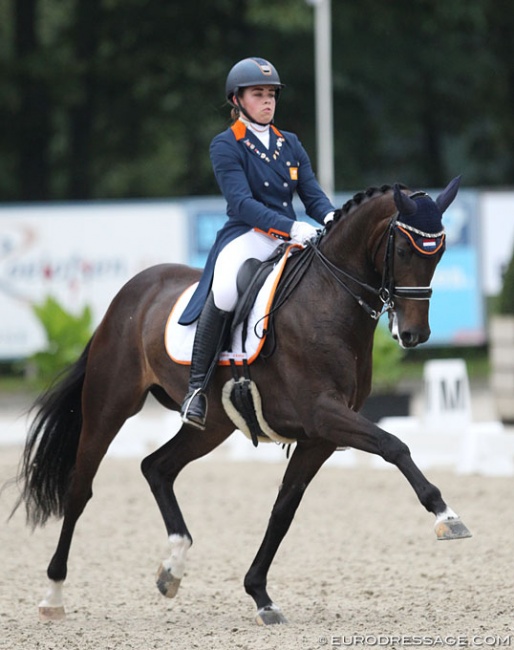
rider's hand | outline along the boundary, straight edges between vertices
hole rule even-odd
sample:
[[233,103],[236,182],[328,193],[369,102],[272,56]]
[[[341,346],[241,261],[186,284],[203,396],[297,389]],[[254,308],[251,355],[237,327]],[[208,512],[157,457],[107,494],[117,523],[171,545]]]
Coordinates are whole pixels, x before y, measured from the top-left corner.
[[291,228],[290,234],[291,240],[295,243],[303,244],[317,235],[317,229],[309,223],[300,221],[295,221]]
[[334,223],[340,219],[342,214],[342,209],[338,208],[333,211],[328,213],[325,217],[324,220],[325,230],[327,231],[332,227]]

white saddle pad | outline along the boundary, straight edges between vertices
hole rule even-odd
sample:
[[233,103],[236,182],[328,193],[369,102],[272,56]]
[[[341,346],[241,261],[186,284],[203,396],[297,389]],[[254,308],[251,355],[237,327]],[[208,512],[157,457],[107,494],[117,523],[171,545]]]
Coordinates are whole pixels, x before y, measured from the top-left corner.
[[[265,332],[268,326],[269,314],[275,291],[291,249],[298,247],[294,245],[289,247],[267,278],[258,295],[249,317],[245,352],[243,351],[241,338],[243,325],[241,324],[236,328],[232,344],[233,350],[224,352],[220,356],[219,365],[229,365],[232,358],[237,365],[242,365],[244,359],[250,365],[258,356],[265,340]],[[196,322],[188,326],[180,325],[178,321],[198,284],[194,284],[184,291],[171,311],[165,330],[165,346],[168,354],[173,361],[180,364],[190,364],[192,349],[196,328]]]

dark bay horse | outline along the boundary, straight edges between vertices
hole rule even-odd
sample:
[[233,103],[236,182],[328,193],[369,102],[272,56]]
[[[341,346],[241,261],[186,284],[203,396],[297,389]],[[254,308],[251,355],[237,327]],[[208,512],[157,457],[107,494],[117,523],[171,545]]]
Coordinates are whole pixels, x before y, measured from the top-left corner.
[[[260,389],[263,416],[272,429],[295,444],[260,548],[243,582],[247,593],[255,600],[259,624],[286,623],[284,615],[265,590],[268,571],[310,481],[338,447],[351,447],[377,455],[397,466],[414,490],[422,505],[435,516],[435,531],[439,540],[469,537],[468,530],[414,463],[406,444],[358,414],[370,390],[373,336],[380,313],[389,312],[391,333],[407,349],[426,341],[430,334],[428,318],[431,279],[444,248],[441,216],[457,194],[459,179],[454,179],[435,200],[423,193],[413,193],[402,186],[373,188],[357,195],[342,208],[336,220],[316,241],[289,259],[282,282],[289,283],[289,292],[275,311],[273,343],[266,341],[263,353],[251,366],[252,378]],[[126,420],[140,411],[149,392],[168,409],[178,410],[188,384],[188,367],[173,363],[164,348],[164,329],[171,307],[186,288],[198,280],[200,272],[182,265],[164,264],[147,269],[130,280],[116,296],[83,353],[64,378],[36,401],[37,411],[27,439],[18,479],[29,523],[42,526],[50,516],[64,517],[60,537],[47,571],[50,587],[40,606],[41,619],[64,618],[62,591],[74,528],[92,494],[92,482],[106,451]],[[192,541],[173,489],[175,478],[188,463],[211,452],[236,429],[224,409],[220,396],[232,370],[221,365],[215,372],[208,391],[209,409],[206,429],[202,431],[184,425],[167,443],[144,459],[141,466],[164,520],[171,551],[158,570],[157,587],[166,597],[174,597],[184,573],[186,555]]]

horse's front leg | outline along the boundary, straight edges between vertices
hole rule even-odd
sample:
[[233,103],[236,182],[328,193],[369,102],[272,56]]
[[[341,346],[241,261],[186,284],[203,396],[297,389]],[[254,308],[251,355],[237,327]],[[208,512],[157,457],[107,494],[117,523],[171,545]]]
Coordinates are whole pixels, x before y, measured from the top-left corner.
[[396,465],[412,486],[423,506],[436,517],[434,528],[437,539],[444,540],[461,539],[471,537],[471,533],[462,522],[459,517],[443,500],[440,490],[429,482],[413,460],[408,447],[394,435],[379,429],[380,453],[385,460]]
[[256,619],[259,624],[263,625],[288,623],[279,607],[271,599],[266,590],[267,576],[271,564],[280,544],[287,532],[307,487],[322,465],[336,449],[336,445],[324,440],[318,440],[316,442],[298,443],[288,465],[278,496],[274,505],[263,541],[244,580],[245,591],[254,599],[258,611]]
[[424,507],[436,517],[435,532],[438,539],[445,540],[466,538],[472,535],[457,515],[443,500],[440,490],[428,481],[412,459],[408,446],[395,436],[378,427],[359,414],[342,406],[340,401],[326,399],[321,407],[314,411],[317,421],[315,425],[317,431],[323,432],[323,436],[340,446],[347,446],[381,456],[387,462],[396,465],[409,482]]

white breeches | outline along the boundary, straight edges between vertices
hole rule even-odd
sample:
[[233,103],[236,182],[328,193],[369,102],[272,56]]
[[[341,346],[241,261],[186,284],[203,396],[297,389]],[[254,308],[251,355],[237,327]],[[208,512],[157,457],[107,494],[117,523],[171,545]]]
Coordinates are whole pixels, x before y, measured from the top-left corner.
[[264,234],[254,230],[250,230],[231,241],[223,248],[217,258],[214,270],[212,289],[215,305],[218,309],[229,312],[234,310],[238,298],[236,280],[238,271],[244,262],[251,257],[263,261],[269,257],[282,242],[282,240]]

